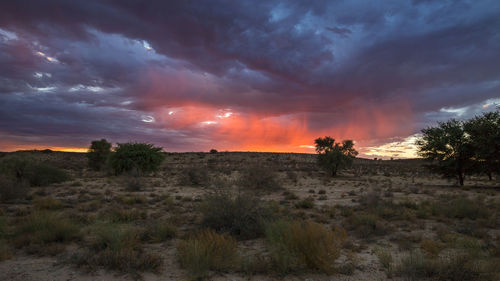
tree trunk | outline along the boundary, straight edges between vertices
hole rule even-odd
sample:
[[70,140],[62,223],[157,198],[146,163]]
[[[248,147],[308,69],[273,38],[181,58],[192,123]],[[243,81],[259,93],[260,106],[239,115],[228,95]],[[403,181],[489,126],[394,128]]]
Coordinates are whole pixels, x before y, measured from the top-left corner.
[[460,172],[459,171],[458,176],[459,185],[462,186],[464,185],[464,176],[462,172]]
[[493,172],[489,171],[488,170],[487,175],[490,181],[492,180],[492,173]]

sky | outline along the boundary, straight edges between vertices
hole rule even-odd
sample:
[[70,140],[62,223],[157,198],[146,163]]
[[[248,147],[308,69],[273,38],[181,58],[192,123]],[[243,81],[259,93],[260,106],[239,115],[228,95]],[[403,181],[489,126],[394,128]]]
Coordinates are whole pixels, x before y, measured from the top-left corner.
[[500,0],[441,1],[421,0],[277,1],[189,1],[71,0],[0,1],[0,151],[47,148],[72,151],[84,151],[92,140],[104,138],[114,143],[132,141],[152,143],[172,152],[217,150],[240,151],[313,152],[314,139],[328,135],[338,140],[353,139],[361,157],[415,157],[414,142],[421,129],[451,118],[464,119],[495,109],[500,103]]

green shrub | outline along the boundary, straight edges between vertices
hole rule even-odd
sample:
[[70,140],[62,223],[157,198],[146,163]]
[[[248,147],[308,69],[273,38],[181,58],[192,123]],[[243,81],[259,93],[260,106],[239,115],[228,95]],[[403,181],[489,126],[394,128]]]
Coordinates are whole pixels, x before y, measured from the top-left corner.
[[115,208],[111,208],[102,212],[101,213],[101,217],[110,221],[114,223],[125,223],[132,222],[138,220],[144,219],[147,217],[147,213],[145,211],[141,211],[137,209],[127,209]]
[[67,172],[44,164],[39,164],[37,165],[30,165],[27,170],[27,178],[32,186],[44,186],[49,185],[55,183],[59,183],[70,180],[70,177]]
[[33,204],[36,209],[41,210],[55,210],[63,208],[63,203],[59,200],[52,197],[44,197],[42,198],[38,198],[34,199]]
[[411,280],[418,280],[425,279],[446,281],[451,280],[495,280],[499,273],[497,261],[489,257],[479,257],[466,251],[459,250],[455,249],[444,255],[441,255],[435,259],[426,258],[420,251],[412,251],[408,256],[403,258],[401,263],[397,269],[397,274],[405,277]]
[[210,152],[212,154],[218,153],[219,152],[215,149],[211,149]]
[[346,237],[345,231],[337,228],[334,232],[317,223],[309,221],[296,221],[292,222],[278,221],[267,226],[266,231],[266,239],[268,243],[274,268],[283,274],[291,272],[302,267],[323,272],[329,274],[334,273],[334,262],[340,255],[341,247]]
[[300,198],[292,191],[284,191],[283,193],[285,200],[295,200]]
[[127,272],[134,273],[142,271],[150,271],[157,272],[162,264],[163,260],[159,255],[149,253],[144,251],[140,243],[141,232],[137,229],[126,225],[108,224],[102,224],[94,227],[91,232],[91,239],[89,247],[83,255],[74,257],[74,261],[78,264],[90,267],[100,266],[108,269],[117,270],[121,272]]
[[25,181],[18,181],[11,177],[4,175],[0,175],[0,201],[5,202],[12,201],[12,200],[25,198],[29,189],[28,183]]
[[88,162],[89,167],[94,170],[98,171],[105,167],[107,161],[111,151],[112,144],[108,142],[104,139],[92,141],[87,154]]
[[36,211],[31,214],[19,225],[15,231],[15,238],[17,246],[23,246],[31,244],[44,244],[56,242],[68,242],[79,238],[80,236],[79,226],[69,219],[64,217],[60,214],[56,213],[40,211]]
[[393,257],[390,251],[390,250],[380,248],[376,248],[375,251],[376,256],[377,256],[379,261],[386,273],[389,278],[391,278],[393,273],[394,268],[393,263]]
[[127,205],[142,204],[147,202],[147,198],[143,196],[123,196],[119,198],[121,202]]
[[162,148],[153,146],[152,144],[138,143],[122,143],[117,145],[116,151],[110,155],[110,164],[115,174],[120,174],[136,169],[140,172],[144,173],[148,173],[157,171],[166,156],[162,152]]
[[0,239],[3,239],[7,234],[7,220],[4,216],[0,216]]
[[65,171],[37,161],[29,157],[14,155],[10,156],[12,157],[4,157],[0,166],[1,173],[8,177],[15,179],[19,183],[27,182],[32,186],[43,186],[66,181],[70,179],[69,175]]
[[238,180],[238,184],[242,187],[248,190],[261,191],[275,191],[281,189],[281,185],[279,183],[276,179],[275,173],[271,169],[262,166],[252,165],[247,168],[241,172],[240,178]]
[[11,256],[12,258],[12,253],[7,245],[6,241],[2,239],[0,239],[0,262],[9,259]]
[[296,208],[305,209],[310,209],[314,208],[314,199],[310,197],[311,198],[306,198],[294,204]]
[[387,232],[387,226],[382,219],[377,216],[373,214],[361,213],[356,213],[347,218],[346,222],[349,230],[354,230],[361,238],[365,238],[369,237],[373,235],[385,235]]
[[201,279],[207,277],[209,270],[218,271],[226,271],[235,267],[238,257],[236,240],[227,234],[218,234],[211,230],[205,230],[188,239],[179,242],[177,249],[177,253],[179,261],[182,267],[188,270],[189,274],[192,279]]
[[434,265],[427,260],[423,254],[419,251],[413,251],[401,260],[401,263],[396,270],[397,275],[406,277],[412,280],[419,280],[431,277],[435,274],[435,270]]
[[420,244],[420,248],[424,250],[429,256],[434,257],[438,256],[438,255],[445,247],[445,245],[443,243],[429,239],[423,239]]
[[153,243],[158,243],[166,241],[175,237],[176,236],[177,228],[173,225],[171,223],[165,222],[159,221],[161,222],[156,222],[148,226],[146,230],[143,235],[144,239]]
[[474,220],[480,218],[489,218],[490,214],[488,207],[485,206],[483,202],[478,201],[474,201],[466,198],[458,198],[449,202],[444,206],[443,211],[446,216],[450,218],[456,218],[460,219],[467,218]]
[[228,193],[218,193],[206,197],[202,206],[202,211],[203,215],[202,224],[204,227],[211,228],[219,232],[226,232],[244,239],[256,238],[264,233],[264,227],[266,223],[274,218],[273,212],[270,207],[266,206],[256,197],[247,194],[239,196],[233,199]]

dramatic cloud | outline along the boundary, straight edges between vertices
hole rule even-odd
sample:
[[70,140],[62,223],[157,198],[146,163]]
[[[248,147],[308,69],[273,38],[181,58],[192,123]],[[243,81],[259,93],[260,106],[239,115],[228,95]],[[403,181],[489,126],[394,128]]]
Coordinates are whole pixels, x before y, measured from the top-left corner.
[[497,108],[500,98],[500,3],[496,1],[257,1],[97,1],[18,0],[1,2],[0,10],[0,150],[53,147],[73,149],[86,147],[91,140],[104,137],[114,142],[143,141],[163,146],[168,151],[235,150],[282,151],[312,152],[311,144],[316,137],[330,135],[338,139],[353,138],[365,156],[411,157],[413,136],[424,127],[448,118],[465,118]]

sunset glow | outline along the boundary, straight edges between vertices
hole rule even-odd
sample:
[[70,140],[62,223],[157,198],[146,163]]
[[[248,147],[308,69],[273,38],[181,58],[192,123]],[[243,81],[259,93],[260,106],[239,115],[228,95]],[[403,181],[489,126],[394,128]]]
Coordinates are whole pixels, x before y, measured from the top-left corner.
[[153,143],[169,151],[250,151],[314,153],[314,139],[329,135],[338,140],[353,139],[361,157],[410,158],[417,156],[414,143],[421,129],[449,118],[466,119],[483,112],[495,110],[500,104],[499,36],[500,22],[498,2],[389,1],[369,6],[357,1],[319,1],[306,5],[300,1],[238,1],[191,4],[187,1],[154,1],[139,7],[124,1],[8,1],[0,5],[0,151],[39,149],[85,152],[92,140],[105,138],[114,143],[133,141]]

